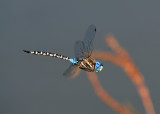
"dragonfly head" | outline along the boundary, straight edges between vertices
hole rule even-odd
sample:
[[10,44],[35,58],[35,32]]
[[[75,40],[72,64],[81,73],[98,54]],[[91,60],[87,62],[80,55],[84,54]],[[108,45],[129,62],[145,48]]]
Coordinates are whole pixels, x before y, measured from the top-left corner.
[[96,61],[95,66],[95,70],[96,72],[100,72],[103,68],[103,66],[100,62]]

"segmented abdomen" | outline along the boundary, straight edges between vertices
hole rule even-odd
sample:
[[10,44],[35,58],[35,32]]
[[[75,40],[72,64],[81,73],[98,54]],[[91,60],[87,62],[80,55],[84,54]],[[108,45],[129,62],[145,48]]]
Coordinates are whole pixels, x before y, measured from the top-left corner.
[[23,50],[24,52],[35,55],[43,55],[47,56],[54,57],[66,60],[69,60],[71,58],[64,56],[53,53],[49,52],[37,51],[31,51]]

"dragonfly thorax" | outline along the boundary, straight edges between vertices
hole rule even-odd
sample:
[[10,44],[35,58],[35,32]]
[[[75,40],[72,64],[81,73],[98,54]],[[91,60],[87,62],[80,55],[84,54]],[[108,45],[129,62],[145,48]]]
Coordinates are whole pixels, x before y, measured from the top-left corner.
[[69,61],[75,65],[79,66],[79,68],[84,69],[82,70],[93,72],[91,71],[100,72],[103,68],[103,66],[100,62],[96,61],[93,59],[89,57],[90,58],[79,59],[75,58],[71,58]]
[[78,64],[79,68],[84,69],[82,70],[93,72],[95,68],[95,63],[96,61],[94,59],[90,58],[85,58],[81,60],[79,60],[77,66]]

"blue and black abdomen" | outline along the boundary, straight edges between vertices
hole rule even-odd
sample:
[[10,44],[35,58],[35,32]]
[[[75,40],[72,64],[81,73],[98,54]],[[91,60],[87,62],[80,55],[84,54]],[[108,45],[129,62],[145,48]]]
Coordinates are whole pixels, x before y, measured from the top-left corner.
[[70,60],[70,58],[66,56],[64,56],[57,54],[49,52],[37,51],[31,51],[23,50],[24,52],[35,55],[42,55],[47,56],[54,57],[66,60]]

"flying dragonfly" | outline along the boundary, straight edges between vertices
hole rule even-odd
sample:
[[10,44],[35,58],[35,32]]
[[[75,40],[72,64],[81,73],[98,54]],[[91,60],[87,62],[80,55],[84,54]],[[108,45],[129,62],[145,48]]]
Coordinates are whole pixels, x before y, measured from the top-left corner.
[[91,58],[91,56],[93,48],[93,41],[95,37],[96,31],[96,27],[94,25],[90,25],[87,30],[83,41],[80,41],[80,40],[75,43],[74,50],[75,56],[74,58],[70,58],[66,56],[60,55],[55,53],[39,51],[33,51],[23,50],[24,52],[35,55],[43,55],[47,56],[54,57],[61,59],[66,60],[71,62],[71,65],[69,67],[63,74],[67,76],[71,76],[72,77],[76,72],[78,68],[79,68],[86,71],[91,72],[99,72],[103,69],[103,65],[98,61],[94,60],[96,59]]

